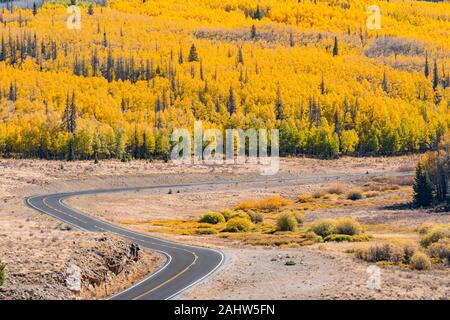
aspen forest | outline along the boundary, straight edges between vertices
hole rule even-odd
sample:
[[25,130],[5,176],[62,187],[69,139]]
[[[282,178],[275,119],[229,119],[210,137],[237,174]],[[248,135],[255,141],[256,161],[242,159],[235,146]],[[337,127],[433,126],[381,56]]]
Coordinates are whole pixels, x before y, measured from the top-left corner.
[[[334,158],[344,155],[368,156],[377,155],[397,155],[437,149],[450,126],[450,2],[335,0],[110,0],[99,2],[74,0],[35,2],[29,0],[27,6],[15,7],[11,1],[0,1],[0,157],[59,159],[166,159],[171,149],[170,133],[180,127],[193,131],[195,120],[201,120],[205,128],[280,129],[280,155],[304,155],[323,158]],[[367,8],[374,3],[381,8],[381,28],[373,31],[366,26]],[[81,8],[81,29],[67,28],[68,7],[75,4]]]

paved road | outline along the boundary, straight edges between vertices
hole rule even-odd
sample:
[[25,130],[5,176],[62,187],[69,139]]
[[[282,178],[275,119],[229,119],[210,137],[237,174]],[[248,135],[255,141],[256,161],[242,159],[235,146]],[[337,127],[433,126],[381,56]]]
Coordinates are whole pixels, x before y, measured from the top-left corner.
[[[71,197],[83,195],[131,191],[150,189],[168,189],[191,187],[228,185],[233,186],[239,182],[235,181],[208,182],[172,185],[158,185],[141,187],[110,189],[89,190],[77,192],[34,196],[26,199],[27,204],[34,209],[47,214],[78,229],[91,232],[98,232],[109,231],[125,237],[142,246],[161,253],[167,257],[165,264],[158,270],[147,278],[111,298],[125,300],[137,299],[160,300],[173,298],[178,294],[206,278],[219,268],[224,259],[223,254],[216,250],[180,244],[134,232],[97,219],[64,204],[64,200]],[[240,181],[242,183],[248,184],[265,182],[270,183],[279,183],[283,184],[292,183],[296,185],[320,181],[328,181],[339,179],[350,179],[374,176],[379,174],[373,174],[323,175],[316,175],[286,178],[259,179]],[[406,173],[396,173],[389,176],[402,176]]]
[[119,192],[142,189],[153,189],[171,187],[178,187],[174,185],[169,186],[153,186],[149,187],[84,191],[80,192],[43,195],[26,198],[27,204],[33,208],[49,215],[80,230],[92,232],[107,231],[115,233],[129,239],[143,247],[159,252],[168,258],[162,267],[145,279],[109,299],[130,300],[134,299],[153,300],[159,300],[170,299],[190,287],[204,279],[217,270],[223,261],[224,257],[222,253],[216,250],[180,244],[130,231],[94,218],[64,204],[64,200],[72,196],[114,192]]

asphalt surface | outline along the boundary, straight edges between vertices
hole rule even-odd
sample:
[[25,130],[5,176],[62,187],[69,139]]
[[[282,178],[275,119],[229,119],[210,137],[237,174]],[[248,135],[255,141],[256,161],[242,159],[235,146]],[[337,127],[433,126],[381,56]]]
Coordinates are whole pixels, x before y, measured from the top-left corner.
[[170,299],[209,276],[222,264],[224,257],[221,252],[211,249],[180,244],[130,231],[97,219],[66,205],[63,201],[68,198],[81,195],[129,191],[141,189],[153,189],[178,186],[172,185],[170,186],[156,186],[137,188],[111,189],[95,190],[35,196],[26,199],[27,204],[34,209],[49,215],[80,230],[91,232],[113,232],[138,244],[143,247],[156,251],[166,256],[166,261],[158,270],[145,279],[125,290],[109,298],[115,300],[161,300]]

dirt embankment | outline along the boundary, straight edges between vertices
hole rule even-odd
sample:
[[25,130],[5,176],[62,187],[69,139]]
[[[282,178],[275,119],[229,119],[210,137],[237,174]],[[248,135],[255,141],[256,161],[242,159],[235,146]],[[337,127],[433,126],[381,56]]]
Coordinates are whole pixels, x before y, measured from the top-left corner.
[[30,228],[24,226],[20,229],[26,229],[23,235],[0,233],[2,244],[0,248],[0,255],[6,267],[6,281],[0,289],[0,300],[7,299],[96,299],[109,296],[124,289],[134,282],[146,276],[160,265],[164,259],[159,255],[148,251],[137,250],[134,245],[111,234],[89,234],[67,230],[67,226],[61,224],[55,229],[45,230],[34,227]]

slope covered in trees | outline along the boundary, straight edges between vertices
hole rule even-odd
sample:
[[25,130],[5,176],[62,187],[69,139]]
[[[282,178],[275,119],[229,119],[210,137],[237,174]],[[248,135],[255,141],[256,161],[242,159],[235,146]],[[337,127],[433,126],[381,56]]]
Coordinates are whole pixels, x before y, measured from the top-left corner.
[[81,1],[81,30],[67,29],[69,1],[47,3],[41,8],[2,10],[0,16],[0,153],[6,156],[23,156],[49,158],[92,158],[125,157],[146,158],[167,156],[171,146],[169,139],[172,129],[182,127],[192,130],[194,119],[202,120],[205,127],[230,128],[280,128],[282,154],[305,154],[331,158],[343,154],[393,154],[421,151],[436,147],[450,125],[449,106],[450,80],[449,3],[401,2],[380,2],[382,25],[381,30],[368,30],[366,26],[366,9],[371,3],[362,0],[326,1],[176,0],[111,0],[103,6]]

